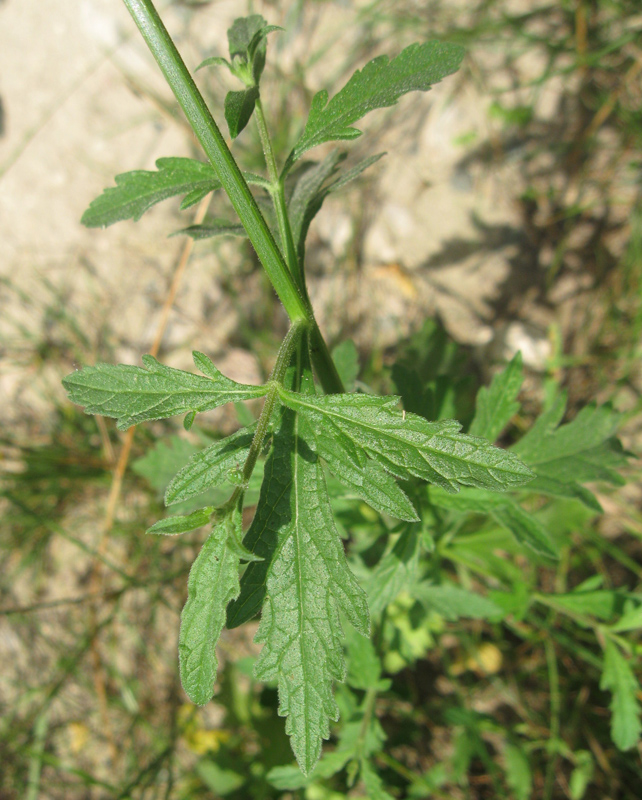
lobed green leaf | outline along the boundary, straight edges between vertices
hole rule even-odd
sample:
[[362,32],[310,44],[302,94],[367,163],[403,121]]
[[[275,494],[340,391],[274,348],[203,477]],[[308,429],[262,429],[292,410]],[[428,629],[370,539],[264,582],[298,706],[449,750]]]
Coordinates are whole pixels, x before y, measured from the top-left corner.
[[255,425],[242,429],[231,435],[214,443],[192,456],[187,464],[172,479],[165,492],[165,504],[169,506],[188,499],[220,485],[238,473],[248,455],[256,427]]
[[217,524],[203,546],[190,571],[188,582],[188,598],[182,612],[179,639],[179,656],[181,683],[190,700],[198,705],[206,704],[212,698],[217,668],[216,647],[224,622],[227,604],[239,593],[239,555],[237,546],[229,546],[231,541],[236,545],[242,535],[240,510],[237,508]]
[[345,453],[361,454],[373,459],[387,471],[401,479],[408,479],[412,476],[434,483],[451,492],[456,492],[463,485],[495,490],[505,490],[525,483],[533,477],[531,470],[516,456],[493,446],[483,439],[460,433],[461,424],[452,420],[430,422],[415,414],[403,414],[397,409],[398,398],[358,394],[329,395],[321,397],[308,397],[282,389],[280,393],[284,404],[308,418],[318,445],[332,436]]
[[347,441],[327,435],[322,428],[316,437],[317,452],[338,480],[347,488],[377,511],[405,521],[418,521],[419,517],[410,500],[391,475],[390,475],[374,461],[368,458],[364,451],[353,448],[346,448]]
[[158,159],[156,163],[157,171],[136,170],[115,176],[116,187],[106,188],[101,196],[93,200],[80,221],[88,227],[105,227],[126,219],[138,220],[150,207],[173,196],[186,194],[191,199],[181,207],[186,207],[198,201],[211,191],[222,188],[212,165],[189,158],[172,157]]
[[566,396],[560,395],[554,402],[538,419],[530,430],[511,450],[535,469],[538,476],[561,483],[574,485],[590,481],[604,481],[621,486],[625,480],[615,471],[626,465],[626,455],[615,435],[622,418],[607,405],[599,407],[594,405],[584,407],[570,423],[560,425],[566,406]]
[[256,641],[264,645],[254,670],[259,680],[277,679],[279,688],[279,713],[287,718],[286,731],[291,737],[292,747],[302,771],[307,774],[314,768],[321,751],[321,740],[330,737],[329,721],[338,719],[338,710],[332,694],[332,679],[342,680],[345,676],[339,612],[343,613],[354,627],[366,636],[369,630],[368,611],[364,594],[347,566],[342,544],[335,527],[320,462],[309,444],[312,439],[306,420],[301,415],[285,415],[291,430],[290,448],[289,515],[278,531],[276,547],[267,571],[265,601]]
[[458,69],[464,54],[463,49],[457,44],[434,42],[410,45],[391,61],[384,54],[369,62],[362,70],[355,72],[346,85],[328,102],[328,93],[324,89],[314,96],[309,116],[303,133],[289,156],[284,169],[284,174],[308,150],[322,143],[334,140],[350,140],[360,136],[362,132],[350,126],[374,109],[395,105],[400,97],[411,91],[427,91],[435,83]]
[[200,412],[212,409],[229,402],[250,399],[263,396],[267,388],[240,384],[222,375],[207,357],[194,351],[194,363],[206,373],[207,377],[164,366],[151,356],[143,356],[144,368],[126,365],[99,364],[93,367],[86,367],[66,377],[63,384],[73,402],[85,407],[86,413],[103,415],[116,418],[119,429],[123,430],[142,421],[160,419],[194,410]]
[[475,415],[469,430],[471,435],[480,436],[494,442],[521,406],[516,400],[523,381],[522,360],[521,353],[518,352],[504,371],[494,377],[489,388],[483,387],[477,393]]

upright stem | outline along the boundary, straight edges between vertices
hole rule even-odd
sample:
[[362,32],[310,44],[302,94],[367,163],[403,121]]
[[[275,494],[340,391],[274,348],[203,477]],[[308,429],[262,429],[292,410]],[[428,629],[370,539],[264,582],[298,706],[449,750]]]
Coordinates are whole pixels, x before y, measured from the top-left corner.
[[255,103],[255,114],[260,138],[272,187],[272,196],[283,249],[288,267],[305,299],[309,303],[304,273],[301,268],[293,237],[285,199],[284,183],[279,174],[260,96]]
[[331,394],[346,392],[326,343],[314,318],[305,280],[305,273],[299,260],[293,236],[286,204],[283,178],[279,174],[260,96],[256,101],[255,112],[259,134],[272,187],[272,196],[281,238],[288,266],[309,308],[313,322],[310,334],[312,360],[317,374],[325,392]]
[[[239,217],[275,290],[293,323],[304,321],[311,324],[310,334],[312,358],[317,375],[326,393],[342,393],[344,389],[326,344],[314,319],[297,256],[288,219],[282,182],[271,177],[275,190],[275,204],[280,230],[287,256],[289,268],[239,168],[210,112],[156,10],[152,0],[123,0],[215,170]],[[277,169],[272,155],[267,169]],[[261,107],[256,118],[265,122]]]
[[151,0],[123,0],[139,29],[216,172],[236,211],[276,291],[292,321],[309,319],[309,310],[284,261],[281,253],[239,168],[210,112],[156,10]]

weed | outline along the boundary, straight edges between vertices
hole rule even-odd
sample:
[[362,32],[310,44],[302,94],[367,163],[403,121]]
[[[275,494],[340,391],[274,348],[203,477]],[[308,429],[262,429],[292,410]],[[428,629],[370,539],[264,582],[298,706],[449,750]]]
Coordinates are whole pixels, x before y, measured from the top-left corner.
[[[213,521],[213,529],[191,569],[179,643],[182,682],[190,699],[203,705],[213,694],[217,665],[215,646],[225,622],[232,628],[262,612],[257,641],[264,645],[254,670],[254,678],[279,685],[279,706],[300,768],[276,767],[266,777],[277,790],[296,789],[344,771],[347,786],[359,778],[370,798],[408,790],[418,797],[438,794],[448,782],[464,783],[481,762],[497,795],[506,783],[518,798],[531,795],[531,772],[523,735],[460,702],[443,720],[456,731],[455,753],[446,767],[415,774],[396,757],[396,743],[409,737],[377,719],[396,675],[422,658],[449,621],[470,626],[471,637],[451,660],[451,674],[493,674],[497,658],[510,657],[485,645],[474,620],[505,626],[520,641],[531,643],[549,632],[551,614],[568,620],[546,644],[546,667],[552,689],[550,750],[544,793],[549,796],[559,758],[571,762],[574,797],[589,783],[594,760],[589,750],[568,750],[560,738],[563,685],[555,642],[576,638],[574,657],[603,672],[601,686],[612,698],[611,734],[618,749],[632,749],[639,737],[638,685],[629,659],[634,653],[626,634],[640,626],[640,594],[605,587],[595,574],[574,587],[539,588],[537,575],[568,556],[576,531],[601,508],[587,484],[598,480],[620,485],[625,458],[615,436],[620,417],[608,407],[588,407],[564,425],[565,397],[555,395],[534,426],[507,451],[491,446],[519,412],[518,396],[523,376],[519,356],[478,395],[467,434],[449,416],[466,387],[421,372],[421,364],[399,364],[392,374],[398,397],[345,391],[343,377],[353,382],[359,366],[348,356],[335,364],[316,325],[305,282],[305,235],[326,196],[375,162],[376,156],[341,174],[342,154],[330,153],[320,164],[296,163],[317,144],[359,136],[352,125],[373,108],[393,105],[402,93],[423,89],[455,69],[462,55],[457,47],[438,44],[411,46],[390,63],[384,56],[367,65],[330,102],[325,92],[316,94],[306,127],[279,173],[273,156],[258,85],[265,64],[266,36],[275,30],[256,15],[237,21],[230,32],[230,60],[208,59],[208,65],[227,66],[245,86],[226,97],[225,114],[233,138],[255,117],[267,159],[268,177],[241,173],[149,0],[125,0],[200,139],[211,164],[185,159],[161,159],[157,172],[127,174],[91,206],[83,220],[93,226],[138,217],[155,202],[180,193],[186,208],[218,188],[226,189],[238,218],[208,220],[185,231],[192,236],[248,235],[292,322],[269,382],[260,387],[238,384],[222,375],[203,353],[193,354],[202,376],[167,368],[149,356],[143,368],[105,365],[85,368],[64,380],[71,398],[92,413],[116,417],[120,428],[181,413],[189,430],[197,413],[233,401],[265,397],[259,421],[195,454],[166,488],[169,505],[227,485],[230,499],[156,522],[149,532],[180,533]],[[255,467],[269,449],[255,518],[244,536],[241,514]],[[244,775],[203,764],[198,776],[215,791],[244,787]],[[320,746],[341,711],[337,747],[320,758]],[[252,192],[273,201],[275,234]],[[409,720],[411,745],[421,750],[419,720]],[[492,734],[498,735],[504,770],[495,767]],[[429,706],[424,687],[414,686],[408,696]],[[342,650],[341,614],[351,623]],[[349,532],[348,559],[338,534]],[[332,680],[347,680],[332,696]],[[240,561],[249,562],[239,581]],[[325,394],[318,393],[313,369]],[[529,748],[541,747],[531,735]]]

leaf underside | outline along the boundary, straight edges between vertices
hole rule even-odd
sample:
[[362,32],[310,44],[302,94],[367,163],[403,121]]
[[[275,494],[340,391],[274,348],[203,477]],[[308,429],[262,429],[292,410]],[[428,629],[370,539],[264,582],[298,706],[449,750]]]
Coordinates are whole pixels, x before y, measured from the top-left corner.
[[211,219],[202,224],[189,226],[178,231],[174,235],[185,234],[196,240],[199,240],[221,236],[247,237],[247,233],[242,225],[229,222],[230,221],[219,219]]

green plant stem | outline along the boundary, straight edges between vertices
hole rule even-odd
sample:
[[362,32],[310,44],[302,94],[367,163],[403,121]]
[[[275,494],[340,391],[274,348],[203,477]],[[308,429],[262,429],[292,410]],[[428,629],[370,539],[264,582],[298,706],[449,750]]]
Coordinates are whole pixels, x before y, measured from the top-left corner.
[[292,322],[305,320],[313,322],[310,334],[313,364],[325,393],[342,393],[344,388],[326,344],[314,319],[310,305],[302,295],[239,168],[210,112],[156,10],[151,0],[123,0],[187,118],[229,197],[273,286]]
[[294,277],[308,307],[313,321],[310,335],[312,360],[316,372],[325,392],[329,394],[344,393],[345,389],[324,339],[314,317],[310,302],[305,279],[305,272],[300,263],[294,241],[285,198],[284,179],[279,174],[260,96],[255,103],[255,112],[259,134],[272,187],[271,191],[282,243],[286,256],[286,260],[291,273]]
[[261,143],[271,184],[271,193],[276,214],[283,250],[287,264],[304,298],[309,306],[309,299],[305,282],[305,277],[298,259],[286,205],[284,183],[279,174],[260,96],[256,101],[255,108],[255,115]]
[[263,446],[264,441],[273,412],[279,396],[279,387],[282,386],[286,371],[290,363],[296,347],[300,344],[302,335],[308,326],[306,322],[294,322],[290,328],[280,347],[276,363],[269,380],[269,388],[246,461],[243,468],[242,484],[244,488],[249,481]]
[[158,14],[151,0],[123,0],[160,68],[227,193],[274,288],[292,321],[308,319],[310,315],[309,307],[301,295],[284,261],[281,253],[242,174],[204,100]]
[[242,174],[204,100],[158,14],[151,0],[123,0],[203,148],[230,199],[273,286],[292,322],[304,320],[312,321],[311,338],[313,364],[325,393],[342,393],[344,389],[326,344],[313,317],[309,302],[302,296],[274,238]]
[[318,326],[317,322],[313,318],[310,333],[310,347],[313,366],[325,393],[328,394],[341,394],[346,392],[341,378],[337,370],[325,340]]
[[40,793],[40,782],[43,757],[48,726],[49,706],[37,717],[34,727],[34,744],[29,764],[28,776],[27,793],[24,800],[37,800]]

